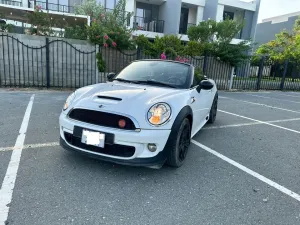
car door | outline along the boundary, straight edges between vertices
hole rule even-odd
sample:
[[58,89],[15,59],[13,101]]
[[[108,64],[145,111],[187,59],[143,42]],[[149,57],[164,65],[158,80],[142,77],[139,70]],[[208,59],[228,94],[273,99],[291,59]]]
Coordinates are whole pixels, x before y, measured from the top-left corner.
[[211,101],[210,101],[212,93],[212,90],[206,90],[202,89],[199,93],[196,88],[194,88],[190,90],[190,107],[192,108],[193,114],[192,136],[194,136],[198,131],[206,122],[208,118],[207,117],[209,113],[211,106]]

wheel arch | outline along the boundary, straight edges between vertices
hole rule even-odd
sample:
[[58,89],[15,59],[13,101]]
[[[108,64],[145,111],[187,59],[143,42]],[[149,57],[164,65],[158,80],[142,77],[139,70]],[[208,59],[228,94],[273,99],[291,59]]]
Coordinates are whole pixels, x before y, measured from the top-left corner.
[[173,126],[172,124],[171,133],[175,128],[176,130],[176,127],[180,126],[181,122],[186,118],[188,118],[188,119],[190,123],[192,129],[193,121],[193,112],[190,106],[186,106],[184,107],[183,107],[177,115],[175,120],[174,121]]

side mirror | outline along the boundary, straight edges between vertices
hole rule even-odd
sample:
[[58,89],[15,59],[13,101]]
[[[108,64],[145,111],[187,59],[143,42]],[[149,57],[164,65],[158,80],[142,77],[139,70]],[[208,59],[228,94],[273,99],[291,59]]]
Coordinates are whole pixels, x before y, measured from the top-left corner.
[[196,89],[200,94],[201,89],[205,90],[209,90],[213,88],[214,86],[215,85],[208,80],[202,80],[199,84],[197,88]]
[[112,72],[107,75],[107,79],[108,81],[112,81],[116,75],[116,74]]

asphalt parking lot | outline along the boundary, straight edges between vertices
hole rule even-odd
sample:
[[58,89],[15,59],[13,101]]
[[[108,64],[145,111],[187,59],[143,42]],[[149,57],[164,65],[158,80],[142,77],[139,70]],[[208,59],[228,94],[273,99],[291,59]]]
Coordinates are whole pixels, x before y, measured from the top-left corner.
[[[300,224],[300,93],[290,92],[219,92],[219,110],[215,124],[205,126],[194,138],[185,163],[179,170],[165,166],[159,170],[122,166],[95,160],[64,150],[58,145],[59,137],[58,118],[62,107],[69,92],[51,91],[24,91],[0,89],[0,186],[0,225],[4,222],[10,225],[79,224],[165,224],[169,225],[180,224],[222,224],[231,225],[276,224],[293,225]],[[28,121],[28,127],[21,126],[23,119]],[[31,111],[26,110],[31,103]],[[25,145],[19,146],[23,139]]]

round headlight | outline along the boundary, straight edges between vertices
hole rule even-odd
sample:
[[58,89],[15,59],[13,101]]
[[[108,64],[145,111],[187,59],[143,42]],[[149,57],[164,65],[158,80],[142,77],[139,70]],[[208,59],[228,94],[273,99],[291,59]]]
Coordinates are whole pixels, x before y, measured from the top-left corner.
[[171,109],[169,105],[165,103],[158,103],[154,105],[149,109],[147,119],[148,117],[148,121],[153,125],[157,125],[156,126],[162,125],[170,118],[171,114]]
[[74,99],[75,97],[75,92],[71,94],[70,94],[67,99],[64,105],[63,110],[69,109],[68,108]]

